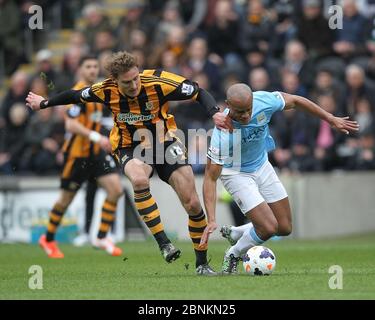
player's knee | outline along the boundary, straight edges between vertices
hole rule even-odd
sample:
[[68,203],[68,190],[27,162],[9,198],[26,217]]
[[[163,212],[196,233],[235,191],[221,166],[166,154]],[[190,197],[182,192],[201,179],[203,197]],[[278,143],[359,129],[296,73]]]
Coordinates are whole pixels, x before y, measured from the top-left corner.
[[132,177],[131,181],[134,189],[137,190],[145,189],[149,187],[149,180],[146,176],[142,175],[140,176],[138,176]]
[[113,188],[108,192],[108,198],[112,199],[113,202],[116,202],[123,194],[123,190],[121,186],[117,187],[117,186]]
[[279,224],[278,235],[281,236],[287,236],[291,234],[292,230],[292,224],[290,223],[286,223],[284,224]]
[[184,202],[184,207],[187,212],[187,213],[191,214],[194,213],[199,214],[199,213],[201,210],[201,205],[198,197],[191,197],[191,198]]
[[277,234],[278,230],[278,224],[276,220],[274,221],[268,221],[264,224],[262,228],[263,234],[267,237],[271,237],[276,234]]

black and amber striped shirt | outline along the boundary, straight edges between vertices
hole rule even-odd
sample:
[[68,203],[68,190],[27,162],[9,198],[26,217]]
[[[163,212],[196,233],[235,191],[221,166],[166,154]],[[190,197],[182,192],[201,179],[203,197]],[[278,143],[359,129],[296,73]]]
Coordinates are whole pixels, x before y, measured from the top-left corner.
[[[133,140],[136,129],[148,129],[153,134],[152,138],[156,139],[155,133],[157,134],[160,142],[164,139],[164,135],[168,132],[170,133],[177,129],[173,115],[168,114],[169,105],[168,101],[174,101],[192,99],[196,100],[199,90],[198,85],[178,75],[159,70],[145,70],[140,74],[141,86],[139,94],[134,98],[122,95],[119,90],[117,84],[111,79],[107,79],[102,82],[95,84],[81,92],[81,100],[84,104],[89,101],[94,102],[100,102],[109,107],[113,115],[114,125],[110,135],[113,152],[120,148],[133,147],[140,142]],[[165,126],[163,131],[156,131],[157,123],[161,123]]]
[[[80,123],[88,129],[100,133],[103,110],[103,104],[96,102],[84,102],[86,103],[70,105],[67,108],[66,113],[68,117],[76,119]],[[100,145],[89,140],[89,138],[76,134],[71,134],[65,141],[63,147],[63,152],[67,154],[69,158],[87,158],[99,154],[100,150]],[[72,88],[75,90],[81,90],[89,85],[81,81]]]

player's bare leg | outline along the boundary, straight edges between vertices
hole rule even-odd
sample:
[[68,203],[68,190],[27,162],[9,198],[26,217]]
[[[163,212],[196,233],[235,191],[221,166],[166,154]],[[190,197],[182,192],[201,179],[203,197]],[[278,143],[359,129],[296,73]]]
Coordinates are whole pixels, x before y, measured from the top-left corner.
[[175,260],[180,256],[181,251],[173,246],[165,233],[163,224],[161,223],[160,214],[157,204],[150,192],[150,183],[149,178],[152,172],[152,167],[137,159],[131,159],[125,166],[125,174],[129,179],[132,184],[134,191],[134,199],[136,207],[141,217],[153,235],[158,244],[164,259],[168,262]]
[[52,209],[49,213],[49,221],[46,235],[42,235],[39,240],[39,244],[50,258],[63,258],[64,254],[59,249],[55,240],[55,235],[58,228],[61,222],[63,216],[66,210],[74,198],[76,193],[62,189],[59,198]]
[[280,236],[285,236],[289,235],[292,231],[292,218],[290,205],[288,196],[285,198],[276,202],[268,204],[272,211],[278,223],[278,228],[277,235]]
[[108,232],[112,226],[115,219],[115,214],[117,206],[118,199],[123,195],[123,189],[121,183],[120,178],[118,174],[111,174],[105,175],[98,178],[98,184],[106,190],[107,196],[103,204],[101,215],[101,221],[97,237],[98,238],[94,240],[93,245],[98,248],[103,249],[109,254],[113,256],[118,256],[122,254],[121,248],[115,246],[107,237]]
[[204,275],[217,275],[209,266],[207,260],[207,245],[199,248],[200,241],[207,224],[206,216],[203,210],[196,190],[194,177],[192,169],[189,165],[180,167],[172,173],[168,181],[177,194],[182,204],[189,216],[188,228],[196,256],[196,264],[197,274]]

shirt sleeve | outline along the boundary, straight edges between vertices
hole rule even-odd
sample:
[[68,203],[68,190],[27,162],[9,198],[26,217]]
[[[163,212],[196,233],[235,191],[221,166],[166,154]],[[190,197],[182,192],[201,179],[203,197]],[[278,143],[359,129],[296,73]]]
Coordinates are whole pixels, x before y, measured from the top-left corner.
[[102,88],[101,83],[99,83],[91,86],[92,87],[87,87],[80,90],[80,99],[82,103],[89,102],[94,102],[103,103],[104,101],[104,92]]
[[285,101],[281,93],[277,91],[273,91],[275,92],[270,92],[269,95],[270,104],[272,107],[272,112],[280,111],[284,109],[285,105]]
[[197,83],[186,79],[184,81],[174,88],[173,88],[171,92],[166,95],[166,99],[169,101],[178,101],[183,100],[196,99],[199,91],[199,87]]

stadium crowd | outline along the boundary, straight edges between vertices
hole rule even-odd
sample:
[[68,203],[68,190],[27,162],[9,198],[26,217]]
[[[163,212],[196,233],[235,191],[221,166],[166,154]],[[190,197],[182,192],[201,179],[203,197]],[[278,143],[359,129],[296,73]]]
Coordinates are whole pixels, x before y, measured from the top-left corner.
[[[176,0],[124,1],[124,16],[114,25],[105,12],[105,1],[30,1],[0,0],[0,57],[3,61],[3,74],[12,80],[0,106],[0,174],[57,174],[62,165],[63,157],[60,149],[64,139],[64,107],[47,109],[33,114],[25,105],[25,99],[29,90],[46,97],[72,87],[77,79],[76,71],[80,57],[93,52],[99,59],[102,79],[108,76],[104,68],[106,60],[113,51],[126,50],[136,55],[141,69],[159,68],[185,76],[211,92],[221,106],[225,106],[224,91],[235,82],[247,82],[254,90],[281,91],[308,97],[328,111],[337,115],[347,114],[361,125],[358,134],[344,137],[335,133],[326,122],[314,119],[301,112],[291,111],[275,114],[270,127],[277,146],[271,156],[271,162],[283,172],[304,172],[342,170],[375,170],[375,0],[345,0],[341,1],[323,0]],[[46,49],[49,32],[37,30],[33,38],[33,48],[35,55],[35,71],[31,76],[18,68],[20,64],[30,62],[24,44],[28,35],[28,9],[33,2],[45,8],[45,23],[53,30],[55,19],[53,7],[57,6],[63,18],[58,28],[70,28],[74,30],[61,65],[54,65],[52,52]],[[170,109],[181,129],[211,129],[213,125],[206,112],[198,103],[189,101],[172,104]],[[330,28],[328,7],[339,3],[343,10],[342,29]],[[196,139],[188,151],[192,160],[206,145],[205,139]],[[204,164],[193,164],[193,171],[203,173]]]

